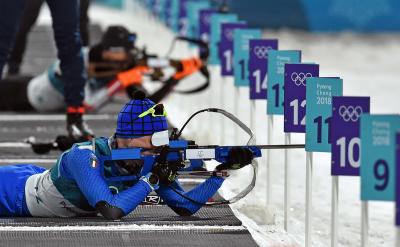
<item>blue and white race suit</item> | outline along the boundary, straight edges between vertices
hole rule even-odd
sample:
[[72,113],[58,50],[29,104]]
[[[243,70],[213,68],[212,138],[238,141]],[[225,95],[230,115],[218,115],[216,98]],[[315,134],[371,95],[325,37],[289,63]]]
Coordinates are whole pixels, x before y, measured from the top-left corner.
[[[103,166],[99,165],[99,157],[111,154],[111,139],[105,138],[96,138],[94,150],[91,142],[87,142],[75,144],[72,148],[61,155],[54,167],[49,170],[33,165],[23,164],[0,167],[0,216],[27,216],[50,217],[70,217],[90,215],[96,215],[95,205],[100,202],[106,202],[110,205],[121,209],[125,215],[131,212],[154,190],[144,177],[135,182],[131,186],[127,187],[122,184],[108,182],[104,177],[101,170]],[[174,181],[171,185],[184,196],[178,194],[172,188],[161,184],[155,192],[176,212],[183,209],[192,213],[197,212],[208,199],[213,196],[223,183],[223,178],[217,177],[211,177],[193,189],[187,192],[183,190],[178,181]],[[118,188],[119,193],[113,194],[111,188]],[[190,198],[201,203],[196,203],[185,198]]]

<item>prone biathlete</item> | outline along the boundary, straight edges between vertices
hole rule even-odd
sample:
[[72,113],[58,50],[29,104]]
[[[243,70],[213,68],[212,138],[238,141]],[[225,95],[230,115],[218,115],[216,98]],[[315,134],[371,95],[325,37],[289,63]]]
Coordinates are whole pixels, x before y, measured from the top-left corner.
[[[78,111],[93,111],[97,110],[108,101],[115,94],[122,90],[126,90],[130,97],[138,89],[143,90],[142,83],[144,75],[150,75],[152,80],[162,80],[163,86],[149,97],[153,101],[158,102],[168,95],[180,80],[199,69],[202,62],[195,58],[179,61],[172,61],[150,57],[142,57],[143,55],[135,46],[136,35],[130,32],[125,28],[121,26],[111,26],[105,32],[100,43],[90,48],[89,52],[84,52],[85,56],[85,65],[89,77],[85,87],[85,98],[82,109],[78,109]],[[66,107],[64,97],[64,86],[58,60],[46,71],[37,77],[21,76],[12,76],[2,80],[0,83],[0,111],[26,111],[53,112],[65,110]],[[163,79],[162,68],[169,66],[176,68],[176,73],[170,77]]]
[[[107,219],[117,220],[130,213],[154,190],[169,207],[179,215],[186,216],[194,214],[215,194],[225,180],[221,177],[213,176],[186,193],[176,179],[176,170],[168,166],[159,166],[155,159],[131,160],[119,160],[106,163],[102,157],[109,155],[114,150],[132,148],[141,148],[146,149],[146,153],[141,153],[146,157],[152,157],[159,152],[159,148],[168,143],[166,112],[162,104],[157,104],[146,98],[143,92],[137,92],[132,100],[125,105],[119,112],[115,134],[109,138],[96,138],[90,142],[77,143],[69,150],[61,154],[53,168],[49,170],[32,164],[13,165],[0,167],[0,216],[22,217],[71,217],[95,215],[99,213]],[[228,163],[224,166],[233,168],[239,164],[250,164],[254,157],[243,155],[249,149],[242,148],[231,154]],[[106,179],[108,177],[140,174],[138,180],[129,181],[129,185],[116,181]],[[152,166],[150,171],[143,171],[145,162],[151,162]]]

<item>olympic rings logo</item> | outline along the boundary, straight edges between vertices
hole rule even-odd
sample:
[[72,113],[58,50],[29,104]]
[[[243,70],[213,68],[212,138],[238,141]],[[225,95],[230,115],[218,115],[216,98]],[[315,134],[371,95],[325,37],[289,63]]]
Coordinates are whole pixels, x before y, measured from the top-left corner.
[[292,81],[297,85],[295,86],[299,86],[301,85],[306,86],[306,82],[305,84],[307,78],[312,77],[312,74],[310,73],[305,73],[301,72],[299,73],[293,72],[291,75],[291,77]]
[[352,106],[348,106],[348,107],[342,105],[342,106],[339,107],[339,114],[343,119],[346,122],[352,121],[353,122],[357,122],[363,112],[361,106],[355,106],[357,107]]
[[232,41],[230,40],[233,40],[233,30],[231,29],[227,29],[225,32],[225,36],[228,40]]
[[210,24],[211,22],[211,15],[205,15],[203,19],[205,24]]
[[255,47],[254,47],[253,51],[255,55],[256,55],[258,59],[267,59],[268,57],[268,51],[273,48],[269,46],[268,47],[266,46],[257,46]]

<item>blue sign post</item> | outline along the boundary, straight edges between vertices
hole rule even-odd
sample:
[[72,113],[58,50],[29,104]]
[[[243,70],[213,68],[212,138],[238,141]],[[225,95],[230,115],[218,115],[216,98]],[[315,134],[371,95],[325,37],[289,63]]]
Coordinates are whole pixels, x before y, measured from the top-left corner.
[[267,114],[272,115],[283,115],[284,113],[284,75],[284,65],[291,63],[301,63],[301,51],[292,50],[269,50],[268,65],[267,94],[268,101],[267,108]]
[[171,31],[178,32],[179,30],[179,11],[180,1],[178,0],[170,0],[170,2],[167,9],[167,22],[168,26],[173,30]]
[[236,23],[223,23],[222,25],[221,36],[219,47],[219,54],[221,62],[221,75],[224,76],[233,76],[233,69],[234,71],[233,64],[233,31],[236,29],[242,28],[246,28],[247,24],[240,22]]
[[[396,172],[397,173],[396,180],[396,225],[399,226],[400,226],[400,169],[397,169]],[[400,166],[400,132],[398,132],[396,134],[396,167],[399,168]],[[398,130],[399,131],[400,131],[400,129]]]
[[260,99],[265,100],[267,97],[267,93],[268,65],[268,59],[269,51],[278,49],[278,39],[256,39],[254,40],[250,40],[250,52],[248,65],[250,86],[250,99]]
[[307,152],[331,152],[330,130],[332,114],[332,96],[342,96],[343,88],[343,80],[339,78],[312,77],[306,79],[307,86],[306,89],[306,100],[307,104],[306,111],[306,146],[305,148]]
[[224,23],[232,22],[236,22],[238,18],[236,15],[232,14],[213,14],[211,17],[210,41],[210,62],[208,62],[212,65],[219,65],[221,61],[220,61],[218,52],[219,50],[219,44],[221,37],[221,24]]
[[235,86],[249,86],[248,66],[249,54],[249,41],[252,39],[260,39],[262,35],[261,30],[257,29],[234,29],[234,56],[233,58],[234,70]]
[[361,117],[361,165],[360,169],[361,181],[361,200],[366,201],[370,200],[389,201],[395,201],[395,180],[396,176],[395,149],[395,135],[400,128],[400,115],[373,115],[363,114]]
[[284,98],[284,133],[305,133],[306,129],[306,79],[312,77],[319,77],[319,65],[315,64],[285,64],[284,69],[285,73],[284,84],[285,91]]
[[370,112],[370,97],[346,97],[333,97],[332,106],[331,136],[332,142],[331,148],[332,156],[332,167],[331,174],[334,176],[359,176],[359,171],[361,156],[360,124],[361,114]]
[[211,19],[211,16],[216,13],[217,13],[217,11],[213,9],[203,9],[205,10],[200,10],[199,17],[199,31],[200,39],[207,43],[209,43],[210,39]]
[[199,29],[199,14],[200,10],[209,8],[210,7],[210,3],[205,0],[201,0],[203,1],[193,2],[191,1],[187,3],[187,7],[188,27],[188,31],[187,35],[188,37],[199,38],[200,34]]

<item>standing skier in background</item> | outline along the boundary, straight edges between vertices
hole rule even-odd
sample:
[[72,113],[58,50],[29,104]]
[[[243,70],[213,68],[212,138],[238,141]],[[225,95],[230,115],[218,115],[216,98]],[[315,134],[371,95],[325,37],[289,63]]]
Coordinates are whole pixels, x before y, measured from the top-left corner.
[[[83,106],[84,92],[84,87],[86,80],[83,57],[81,49],[82,43],[79,31],[79,0],[46,0],[51,12],[53,23],[54,34],[62,73],[63,89],[65,93],[65,100],[67,107],[67,130],[70,135],[76,135],[76,132],[83,136],[89,137],[93,135],[91,131],[83,120],[83,115],[85,111]],[[27,0],[0,0],[0,72],[2,72],[13,44],[13,43],[25,5]]]
[[[7,71],[8,75],[15,75],[20,73],[20,68],[23,58],[25,52],[28,35],[31,29],[36,22],[38,17],[40,13],[41,8],[45,0],[30,0],[26,2],[25,6],[20,23],[16,36],[14,46],[11,52],[7,63],[8,67]],[[90,0],[80,0],[80,33],[82,41],[83,46],[86,47],[89,45],[89,22],[88,11],[90,3]]]

